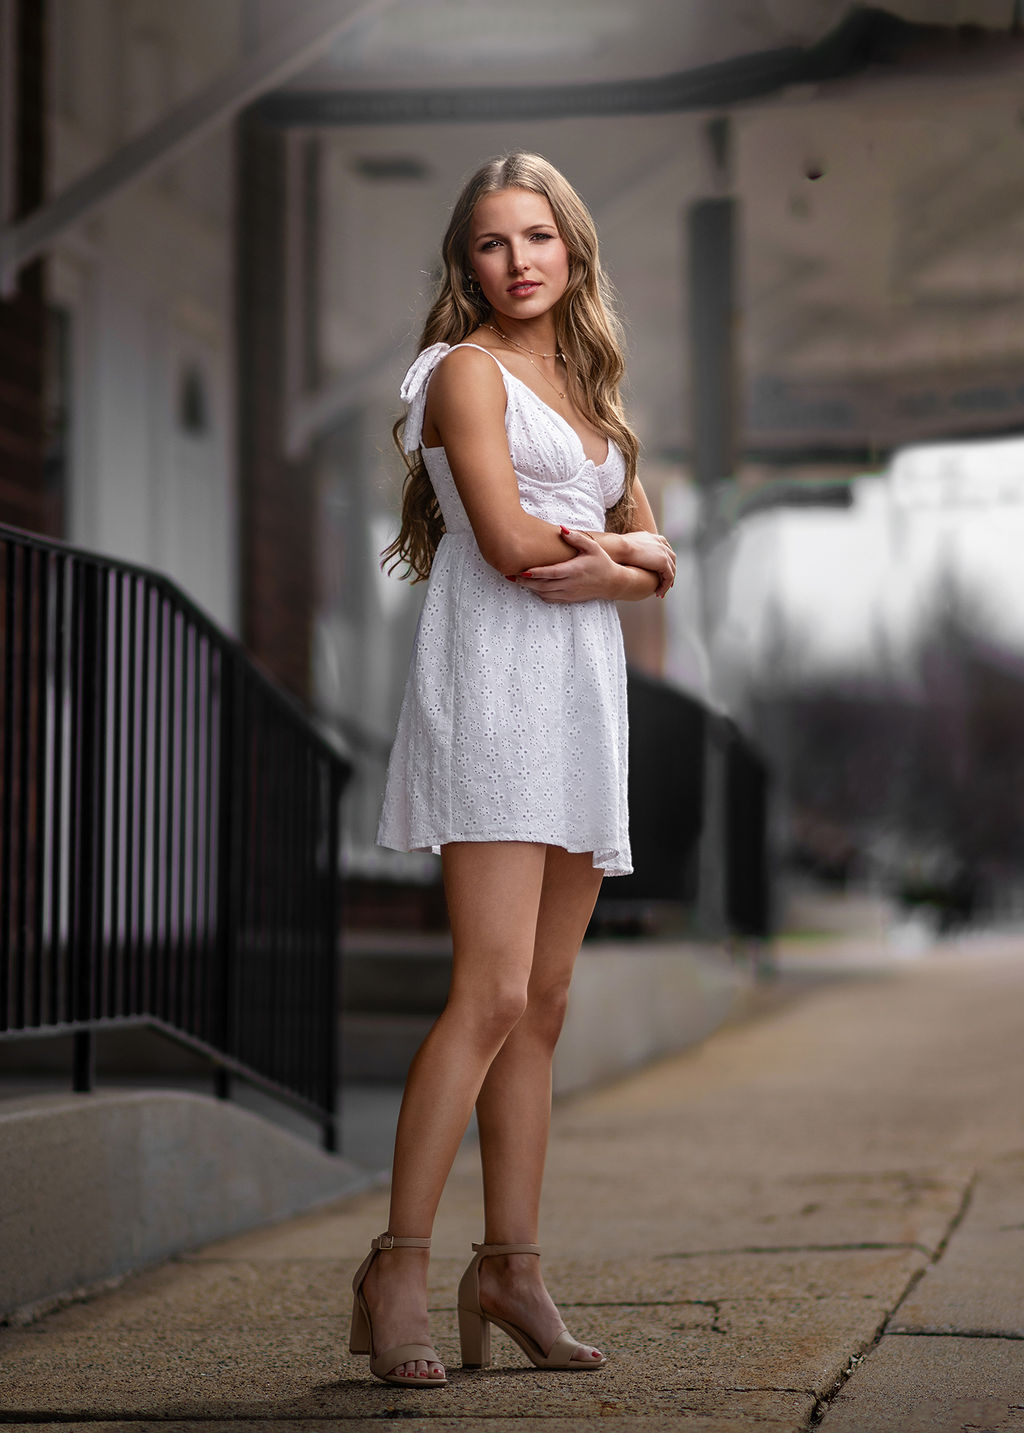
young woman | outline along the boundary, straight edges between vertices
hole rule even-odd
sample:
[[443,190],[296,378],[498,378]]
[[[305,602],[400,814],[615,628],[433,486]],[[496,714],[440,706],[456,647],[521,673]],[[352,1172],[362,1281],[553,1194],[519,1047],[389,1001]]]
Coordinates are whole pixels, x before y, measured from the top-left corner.
[[484,1184],[485,1232],[458,1290],[463,1364],[489,1364],[491,1323],[507,1331],[537,1367],[592,1371],[606,1359],[568,1334],[542,1280],[537,1239],[542,1175],[550,1117],[552,1053],[563,1021],[571,973],[603,876],[629,873],[625,668],[615,602],[666,594],[676,566],[636,476],[638,442],[624,420],[617,390],[623,367],[618,331],[608,306],[592,219],[566,180],[539,156],[519,153],[489,162],[468,181],[456,204],[443,245],[444,276],[402,393],[408,413],[395,428],[409,468],[400,535],[384,554],[430,580],[392,756],[378,840],[397,849],[439,848],[454,943],[449,1000],[410,1068],[398,1125],[388,1226],[355,1276],[351,1350],[369,1354],[371,1371],[391,1383],[440,1387],[446,1374],[429,1342],[426,1295],[429,1239],[439,1197],[475,1103]]

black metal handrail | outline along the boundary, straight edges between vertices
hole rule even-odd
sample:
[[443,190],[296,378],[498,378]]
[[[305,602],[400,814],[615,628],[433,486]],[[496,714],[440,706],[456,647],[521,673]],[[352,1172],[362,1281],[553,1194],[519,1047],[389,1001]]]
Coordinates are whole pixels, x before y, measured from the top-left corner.
[[219,1095],[227,1096],[235,1074],[297,1107],[320,1123],[326,1148],[336,1149],[340,799],[350,767],[291,701],[171,582],[157,574],[0,525],[0,1038],[73,1033],[75,1091],[92,1089],[95,1031],[146,1023],[210,1057]]

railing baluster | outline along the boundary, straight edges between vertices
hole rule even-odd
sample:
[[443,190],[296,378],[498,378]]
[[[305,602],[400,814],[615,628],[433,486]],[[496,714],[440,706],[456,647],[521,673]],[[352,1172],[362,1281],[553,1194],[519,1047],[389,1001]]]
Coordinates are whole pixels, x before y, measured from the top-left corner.
[[178,687],[180,676],[180,621],[169,602],[167,608],[168,631],[166,716],[167,720],[167,818],[165,822],[166,849],[165,854],[167,955],[165,967],[165,1017],[173,1024],[179,1024],[177,1008],[180,985],[178,938],[178,841],[180,826],[179,806],[182,722]]
[[137,684],[137,580],[129,574],[124,574],[125,603],[125,631],[123,637],[126,661],[124,760],[124,796],[125,808],[124,831],[124,927],[122,981],[122,1004],[126,1015],[135,1014],[139,1008],[137,982],[137,885],[133,879],[136,833],[136,809],[139,798],[139,779],[136,760],[136,738],[139,719],[140,696]]
[[291,958],[291,932],[288,925],[288,875],[291,868],[292,854],[288,847],[288,820],[285,809],[285,793],[288,788],[288,736],[274,712],[274,757],[275,779],[274,804],[271,813],[271,831],[274,842],[275,909],[274,918],[275,939],[269,952],[271,972],[271,1001],[267,1011],[282,1010],[285,1019],[271,1021],[275,1050],[275,1068],[281,1080],[288,1065],[288,1047],[291,1034],[291,1007],[285,973]]
[[[82,958],[79,887],[81,883],[79,852],[82,846],[81,811],[81,731],[85,703],[83,691],[82,616],[84,610],[83,577],[80,562],[73,560],[69,576],[69,598],[71,619],[68,633],[69,691],[68,751],[68,876],[67,921],[65,940],[65,974],[67,989],[67,1018],[77,1026],[82,1018],[79,996],[79,964]],[[73,1082],[77,1076],[79,1048],[77,1033],[75,1040]],[[83,1059],[88,1052],[83,1048]]]
[[30,793],[32,712],[32,618],[33,604],[32,579],[35,554],[29,549],[23,549],[21,556],[18,605],[20,609],[19,660],[18,764],[17,791],[18,822],[14,952],[15,960],[13,999],[13,1025],[21,1028],[27,1023],[28,945],[28,893],[30,862]]
[[102,731],[98,708],[98,608],[97,573],[91,565],[76,564],[72,584],[75,639],[72,655],[73,684],[72,797],[72,868],[74,872],[69,935],[74,1009],[73,1090],[84,1093],[92,1090],[94,1074],[93,1021],[95,1017],[96,970],[95,915],[99,853],[95,845],[99,799],[97,743]]
[[46,798],[48,763],[50,618],[49,590],[50,556],[44,551],[38,551],[37,646],[35,685],[36,700],[34,725],[35,737],[35,766],[33,782],[34,838],[32,929],[33,933],[31,1006],[28,1023],[35,1028],[44,1023],[45,941],[45,889],[48,839]]
[[165,976],[165,1018],[175,1025],[179,1024],[178,999],[180,995],[178,877],[178,851],[181,742],[181,717],[180,702],[176,698],[180,673],[179,662],[180,623],[176,613],[168,611],[167,774],[167,814],[165,822],[166,854],[166,926],[167,934]]
[[[298,919],[297,933],[298,955],[302,973],[302,998],[303,1023],[310,1027],[303,1040],[317,1043],[320,1023],[312,1013],[318,1009],[315,974],[319,956],[313,938],[316,904],[315,864],[317,831],[315,809],[311,800],[311,763],[308,749],[296,743],[296,788],[300,798],[295,804],[299,858],[297,863]],[[319,1093],[312,1080],[304,1092],[314,1101]],[[301,1073],[310,1081],[312,1072],[307,1066]]]
[[153,915],[151,949],[152,985],[151,996],[153,1013],[165,1020],[167,1015],[164,985],[164,971],[166,959],[166,924],[164,910],[166,883],[164,878],[165,826],[166,819],[163,796],[167,770],[167,758],[165,749],[164,678],[165,647],[164,642],[165,612],[162,592],[156,594],[154,673],[153,743],[154,747],[153,774],[154,789],[153,806]]
[[[220,722],[218,744],[220,775],[218,798],[218,887],[217,942],[219,948],[218,1045],[227,1056],[237,1056],[238,1049],[236,978],[238,972],[244,852],[251,835],[248,820],[247,756],[248,726],[243,675],[235,655],[222,651],[219,664],[219,690]],[[221,1099],[230,1095],[231,1077],[227,1067],[219,1066],[216,1073],[216,1092]]]
[[187,942],[186,936],[187,866],[188,837],[187,832],[189,755],[189,726],[188,624],[182,613],[177,620],[176,658],[178,699],[175,704],[177,711],[178,746],[177,763],[177,810],[175,863],[177,876],[175,893],[176,921],[175,955],[176,995],[174,1019],[179,1028],[188,1029],[189,971],[186,958]]
[[[304,1028],[303,1043],[316,1043],[319,1021],[313,1016],[315,992],[313,978],[316,955],[309,939],[314,908],[314,891],[311,868],[314,846],[309,797],[308,751],[297,741],[295,747],[296,787],[298,798],[295,805],[297,859],[296,863],[297,945],[297,958],[301,968],[302,1019]],[[306,1061],[299,1066],[301,1077],[310,1082],[312,1073]],[[308,1096],[314,1100],[318,1093],[311,1081],[305,1090]]]
[[217,773],[220,764],[230,768],[229,753],[218,746],[220,726],[222,697],[220,689],[219,665],[226,659],[207,641],[206,656],[207,712],[206,747],[206,789],[207,815],[205,831],[203,945],[205,1026],[202,1038],[212,1040],[215,1029],[215,1015],[216,985],[214,980],[219,892],[218,832],[221,817]]
[[181,987],[180,962],[179,844],[180,824],[180,781],[182,730],[181,702],[178,696],[180,680],[180,637],[181,623],[177,613],[170,611],[168,634],[168,700],[167,819],[165,823],[167,848],[167,963],[165,969],[166,1018],[175,1025],[181,1025],[179,1008]]
[[202,782],[202,732],[204,727],[201,637],[196,627],[190,624],[191,722],[190,820],[188,825],[189,841],[188,936],[186,947],[190,995],[188,1029],[197,1036],[202,1025],[198,924],[200,908],[200,875],[201,850],[200,835],[204,813]]
[[123,583],[120,573],[112,575],[113,587],[112,622],[113,639],[112,669],[112,709],[110,727],[110,888],[110,924],[109,947],[110,975],[109,1014],[119,1016],[127,1014],[124,996],[124,929],[121,910],[121,871],[124,852],[122,844],[123,690],[124,649],[123,632]]
[[11,962],[11,897],[13,885],[13,855],[12,840],[13,820],[15,676],[15,631],[14,608],[15,584],[15,545],[9,541],[4,544],[3,663],[3,789],[0,795],[0,817],[2,821],[0,832],[0,1029],[7,1029],[11,1022],[10,997]]
[[108,781],[110,751],[109,744],[108,717],[110,702],[109,624],[110,612],[110,591],[109,570],[93,567],[92,576],[95,595],[95,630],[96,658],[94,758],[93,792],[95,805],[93,814],[92,837],[95,843],[97,867],[94,873],[94,891],[92,917],[93,965],[94,972],[91,1019],[107,1017],[111,1012],[111,974],[108,945],[105,936],[109,894],[109,847],[107,814],[110,808]]
[[151,826],[156,777],[155,743],[151,729],[151,705],[155,705],[152,691],[155,681],[151,660],[155,595],[143,580],[140,587],[142,625],[140,636],[141,640],[140,725],[139,747],[141,764],[139,788],[139,817],[137,878],[139,919],[138,924],[139,1012],[155,1015],[153,985],[152,892],[151,860],[152,832]]
[[66,759],[65,709],[67,694],[67,653],[66,630],[67,571],[71,559],[58,554],[55,559],[55,573],[53,606],[54,646],[52,686],[53,726],[49,833],[49,844],[53,861],[50,878],[50,1023],[57,1024],[70,1013],[67,1009],[66,944],[64,917],[67,874],[65,815],[66,785],[65,781]]
[[[266,999],[265,950],[268,931],[267,907],[268,893],[265,840],[268,763],[265,747],[266,733],[262,717],[260,693],[248,682],[248,703],[244,752],[245,766],[242,793],[247,803],[246,841],[248,848],[246,861],[240,877],[239,925],[238,929],[239,957],[245,961],[246,977],[244,991],[240,984],[237,1006],[239,1054],[246,1059],[249,1049],[241,1042],[250,1041]],[[265,1048],[265,1059],[271,1063],[271,1052]]]
[[281,722],[280,731],[282,751],[282,787],[278,804],[278,820],[281,828],[284,851],[281,899],[283,930],[277,966],[281,974],[281,997],[279,1001],[287,1013],[283,1023],[282,1080],[290,1086],[301,1086],[303,1074],[299,1058],[303,1042],[301,990],[301,967],[299,961],[297,888],[299,851],[296,812],[298,803],[296,799],[297,783],[290,729]]
[[[246,762],[244,794],[248,803],[248,859],[242,875],[242,893],[239,924],[240,953],[246,961],[247,979],[239,994],[240,1053],[248,1057],[248,1048],[242,1049],[242,1035],[251,1043],[267,998],[266,979],[266,947],[269,936],[268,902],[270,897],[266,847],[266,815],[269,762],[266,747],[267,734],[263,720],[261,695],[250,683],[248,719],[247,724],[245,754]],[[272,1069],[272,1053],[266,1045],[264,1057]]]
[[202,991],[202,1037],[208,1039],[212,1029],[211,1018],[212,983],[211,978],[213,956],[212,935],[215,921],[216,879],[217,871],[215,855],[216,809],[216,748],[215,744],[217,711],[214,670],[215,664],[215,651],[208,638],[204,638],[203,650],[204,708],[203,749],[203,822],[201,836],[202,858],[200,865],[201,877],[201,895],[199,932]]
[[[288,1019],[288,1004],[279,997],[281,966],[287,958],[285,921],[286,913],[285,889],[288,857],[283,820],[282,797],[285,781],[282,734],[275,713],[264,712],[269,731],[268,772],[268,800],[266,841],[268,872],[269,909],[267,923],[270,939],[265,953],[266,999],[263,1014],[263,1025],[268,1031],[269,1058],[276,1077],[280,1078]],[[284,1019],[272,1020],[271,1011],[284,1011]]]
[[326,981],[325,1004],[329,1014],[326,1030],[327,1049],[321,1066],[324,1083],[320,1101],[325,1114],[323,1129],[323,1143],[326,1151],[333,1152],[338,1148],[337,1098],[338,1084],[337,1048],[340,1004],[340,974],[338,952],[341,913],[339,860],[340,850],[340,804],[344,777],[339,764],[330,761],[322,783],[326,800],[326,861],[324,915],[321,933]]

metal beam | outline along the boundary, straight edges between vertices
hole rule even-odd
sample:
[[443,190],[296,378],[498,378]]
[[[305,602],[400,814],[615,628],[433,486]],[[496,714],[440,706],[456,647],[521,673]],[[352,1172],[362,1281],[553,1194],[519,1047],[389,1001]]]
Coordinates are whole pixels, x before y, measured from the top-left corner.
[[[261,118],[283,126],[417,125],[439,123],[473,124],[716,110],[777,95],[786,90],[867,74],[871,85],[893,79],[950,85],[950,33],[946,26],[906,22],[875,8],[859,8],[822,39],[811,46],[789,45],[657,77],[580,83],[376,88],[332,88],[274,93],[260,104]],[[977,83],[1019,75],[1024,47],[1020,39],[995,31],[954,54],[956,72]]]
[[496,85],[375,89],[327,89],[315,91],[283,91],[270,96],[260,104],[260,115],[268,122],[286,126],[417,125],[427,123],[484,123],[670,113],[744,101],[773,92],[803,72],[804,50],[790,47],[737,61],[654,78],[546,85]]
[[9,296],[20,268],[48,248],[61,233],[118,192],[159,168],[199,141],[209,131],[225,123],[244,106],[309,63],[331,43],[366,18],[393,5],[396,0],[322,0],[318,5],[297,7],[297,17],[273,33],[266,42],[179,107],[172,111],[26,218],[0,230],[0,287]]
[[443,122],[473,123],[673,112],[714,108],[758,98],[790,85],[833,78],[863,67],[870,57],[871,43],[881,23],[876,12],[855,13],[813,46],[789,45],[658,77],[568,84],[372,89],[332,89],[304,92],[284,92],[269,96],[259,108],[266,120],[285,125],[417,124]]

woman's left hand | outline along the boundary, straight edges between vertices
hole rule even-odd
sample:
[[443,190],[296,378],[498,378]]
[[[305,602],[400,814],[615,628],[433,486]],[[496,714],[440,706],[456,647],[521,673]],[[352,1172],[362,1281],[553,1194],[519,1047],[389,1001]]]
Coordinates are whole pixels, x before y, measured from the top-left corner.
[[518,584],[533,592],[546,602],[565,603],[604,599],[613,600],[621,596],[623,588],[623,570],[594,539],[584,532],[562,528],[562,536],[565,541],[578,549],[577,555],[563,562],[545,566],[536,566],[515,578]]
[[624,535],[627,553],[625,561],[650,571],[657,575],[659,582],[656,595],[663,598],[674,584],[676,572],[676,555],[669,541],[662,534],[645,530],[635,530]]

